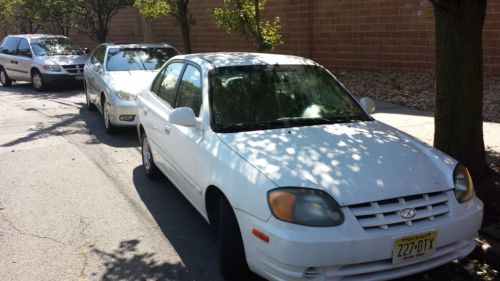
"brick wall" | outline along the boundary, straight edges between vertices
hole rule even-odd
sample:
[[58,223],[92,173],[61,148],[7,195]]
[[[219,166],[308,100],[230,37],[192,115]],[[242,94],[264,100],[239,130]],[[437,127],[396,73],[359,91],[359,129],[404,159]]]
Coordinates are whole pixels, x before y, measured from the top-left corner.
[[[432,8],[428,0],[269,0],[264,15],[267,19],[278,15],[281,19],[284,45],[278,48],[275,52],[309,57],[331,69],[378,69],[401,70],[432,70],[434,62],[434,22]],[[168,42],[183,51],[182,40],[178,26],[172,18],[146,23],[134,8],[128,8],[120,11],[112,21],[108,41],[119,42],[139,42],[144,41]],[[191,32],[193,52],[222,51],[252,51],[253,47],[246,39],[228,34],[216,28],[212,13],[214,7],[221,5],[222,0],[191,0],[190,5],[196,23]],[[500,0],[489,0],[483,36],[484,40],[484,66],[487,73],[500,74]],[[95,43],[80,35],[75,34],[71,36],[84,47],[94,47]]]

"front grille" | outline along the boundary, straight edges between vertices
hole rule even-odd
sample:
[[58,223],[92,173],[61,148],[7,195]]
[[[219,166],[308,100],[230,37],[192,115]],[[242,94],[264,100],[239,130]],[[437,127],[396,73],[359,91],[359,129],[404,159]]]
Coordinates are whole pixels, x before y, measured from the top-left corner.
[[75,74],[82,74],[84,71],[84,66],[83,64],[79,64],[77,65],[64,65],[62,66],[67,72]]
[[[428,221],[432,221],[439,217],[443,216],[449,212],[448,197],[445,192],[436,192],[402,197],[354,205],[349,206],[351,211],[362,227],[366,230],[381,229],[386,230],[394,227],[405,226],[409,227],[422,222]],[[414,217],[410,219],[403,218],[399,213],[405,208],[412,208],[416,209],[416,213]]]

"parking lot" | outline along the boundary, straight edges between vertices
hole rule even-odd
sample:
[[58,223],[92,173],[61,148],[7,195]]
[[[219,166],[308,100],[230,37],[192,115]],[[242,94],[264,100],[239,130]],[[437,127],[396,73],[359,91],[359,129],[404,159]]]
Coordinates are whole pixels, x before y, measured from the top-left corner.
[[[112,136],[105,133],[101,115],[87,110],[85,106],[85,97],[81,89],[62,89],[36,93],[29,84],[18,84],[10,89],[0,88],[0,255],[0,275],[2,280],[221,280],[218,263],[217,234],[165,177],[156,181],[148,180],[143,173],[137,135],[134,129],[124,129]],[[407,280],[431,280],[424,274]]]

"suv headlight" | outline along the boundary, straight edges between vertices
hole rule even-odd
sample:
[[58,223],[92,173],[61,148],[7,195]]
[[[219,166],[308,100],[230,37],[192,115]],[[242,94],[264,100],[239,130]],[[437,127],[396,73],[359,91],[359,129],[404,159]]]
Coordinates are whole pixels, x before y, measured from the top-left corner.
[[464,165],[458,164],[455,169],[453,174],[454,184],[454,192],[458,202],[463,203],[469,200],[473,197],[475,193],[472,179],[468,170]]
[[272,213],[277,219],[296,224],[310,226],[318,226],[322,227],[331,226],[336,226],[342,224],[344,220],[344,216],[337,202],[325,192],[320,190],[295,187],[286,187],[272,190],[268,192],[268,203]]
[[62,67],[59,65],[44,65],[43,68],[45,71],[56,72],[62,72]]
[[123,100],[131,101],[135,101],[137,98],[137,96],[138,95],[123,91],[118,91],[117,94],[118,97]]

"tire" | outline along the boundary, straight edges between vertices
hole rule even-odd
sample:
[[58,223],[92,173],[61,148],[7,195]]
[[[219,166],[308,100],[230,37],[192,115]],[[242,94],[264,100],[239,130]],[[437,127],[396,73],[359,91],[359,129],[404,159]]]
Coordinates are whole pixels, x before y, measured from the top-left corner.
[[251,275],[246,260],[244,247],[241,233],[238,222],[232,207],[226,198],[221,197],[219,201],[219,235],[220,257],[220,268],[222,276],[227,280],[248,280]]
[[106,133],[110,134],[114,134],[117,130],[117,127],[112,124],[109,116],[107,106],[106,100],[104,97],[102,100],[102,110],[103,120],[105,128]]
[[6,72],[3,67],[0,66],[0,85],[1,83],[3,87],[11,87],[13,82],[8,76]]
[[94,112],[98,109],[97,108],[94,103],[91,102],[88,96],[88,92],[87,90],[86,83],[84,83],[84,87],[85,91],[86,101],[87,109],[92,112]]
[[31,80],[33,87],[36,91],[43,91],[46,89],[46,85],[41,74],[38,70],[33,70],[31,76]]
[[154,179],[158,178],[159,174],[159,170],[154,162],[151,150],[149,143],[149,139],[145,133],[143,133],[143,135],[141,139],[142,156],[142,160],[144,169],[144,171],[147,177],[151,179]]

